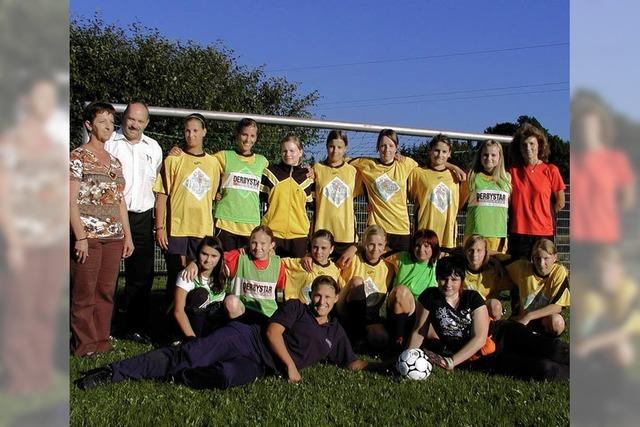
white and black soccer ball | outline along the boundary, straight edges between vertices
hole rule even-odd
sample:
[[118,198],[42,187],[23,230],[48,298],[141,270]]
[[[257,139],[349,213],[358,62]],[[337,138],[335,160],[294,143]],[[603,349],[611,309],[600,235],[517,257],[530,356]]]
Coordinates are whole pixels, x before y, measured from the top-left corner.
[[432,365],[424,351],[420,349],[407,349],[400,354],[396,363],[396,368],[398,372],[402,377],[414,380],[425,380],[431,373],[432,369]]

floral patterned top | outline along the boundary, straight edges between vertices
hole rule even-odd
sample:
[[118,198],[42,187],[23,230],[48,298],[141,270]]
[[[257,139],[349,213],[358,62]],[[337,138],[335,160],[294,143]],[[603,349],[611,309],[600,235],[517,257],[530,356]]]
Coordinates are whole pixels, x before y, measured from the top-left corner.
[[1,196],[2,203],[6,206],[12,227],[20,237],[21,244],[27,247],[45,247],[51,245],[65,245],[68,230],[65,224],[68,220],[68,207],[59,202],[67,197],[67,187],[58,185],[66,179],[65,168],[67,161],[67,152],[64,147],[56,143],[44,134],[38,134],[36,129],[32,129],[28,137],[17,132],[10,132],[4,138],[0,138],[0,167],[8,174],[7,193]]
[[96,155],[88,149],[81,147],[70,152],[70,179],[80,181],[80,190],[76,201],[79,208],[81,220],[84,225],[84,229],[88,238],[113,239],[120,239],[124,237],[123,227],[120,216],[120,204],[123,197],[125,182],[122,171],[122,166],[118,159],[111,155],[109,167],[102,165]]

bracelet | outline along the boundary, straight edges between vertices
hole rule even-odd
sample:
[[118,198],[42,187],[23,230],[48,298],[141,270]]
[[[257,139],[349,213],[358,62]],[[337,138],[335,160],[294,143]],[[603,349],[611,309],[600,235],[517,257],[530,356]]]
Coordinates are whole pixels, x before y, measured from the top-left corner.
[[166,228],[164,226],[160,226],[158,227],[154,227],[154,231],[163,230]]
[[76,242],[86,240],[89,238],[85,237],[84,238],[78,239],[76,239]]

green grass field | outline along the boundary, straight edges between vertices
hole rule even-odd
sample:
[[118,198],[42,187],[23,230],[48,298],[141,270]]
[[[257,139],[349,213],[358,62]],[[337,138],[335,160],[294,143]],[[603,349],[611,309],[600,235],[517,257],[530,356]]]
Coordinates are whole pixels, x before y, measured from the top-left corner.
[[[436,367],[428,379],[421,381],[400,380],[395,377],[365,372],[349,372],[330,365],[318,365],[302,371],[303,381],[300,385],[289,384],[283,378],[269,377],[249,385],[224,391],[216,390],[198,391],[176,384],[147,381],[126,381],[83,392],[71,384],[71,425],[165,426],[170,425],[412,425],[416,424],[467,426],[498,425],[569,425],[569,382],[532,382],[463,371],[447,372]],[[116,340],[114,351],[94,358],[71,358],[70,375],[73,381],[84,371],[150,350],[152,346],[146,346],[123,340]],[[568,331],[562,335],[567,340]]]

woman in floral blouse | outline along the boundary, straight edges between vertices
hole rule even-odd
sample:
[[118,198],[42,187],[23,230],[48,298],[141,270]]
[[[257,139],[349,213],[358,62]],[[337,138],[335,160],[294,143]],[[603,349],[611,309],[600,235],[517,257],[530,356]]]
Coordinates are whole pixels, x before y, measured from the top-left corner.
[[90,141],[70,153],[70,219],[72,234],[71,273],[71,325],[72,337],[71,350],[75,356],[84,356],[108,351],[112,348],[109,340],[113,301],[121,257],[127,258],[134,251],[123,193],[125,183],[120,162],[103,148],[113,131],[115,110],[111,104],[100,102],[94,102],[87,106],[83,114],[84,124],[90,135]]

